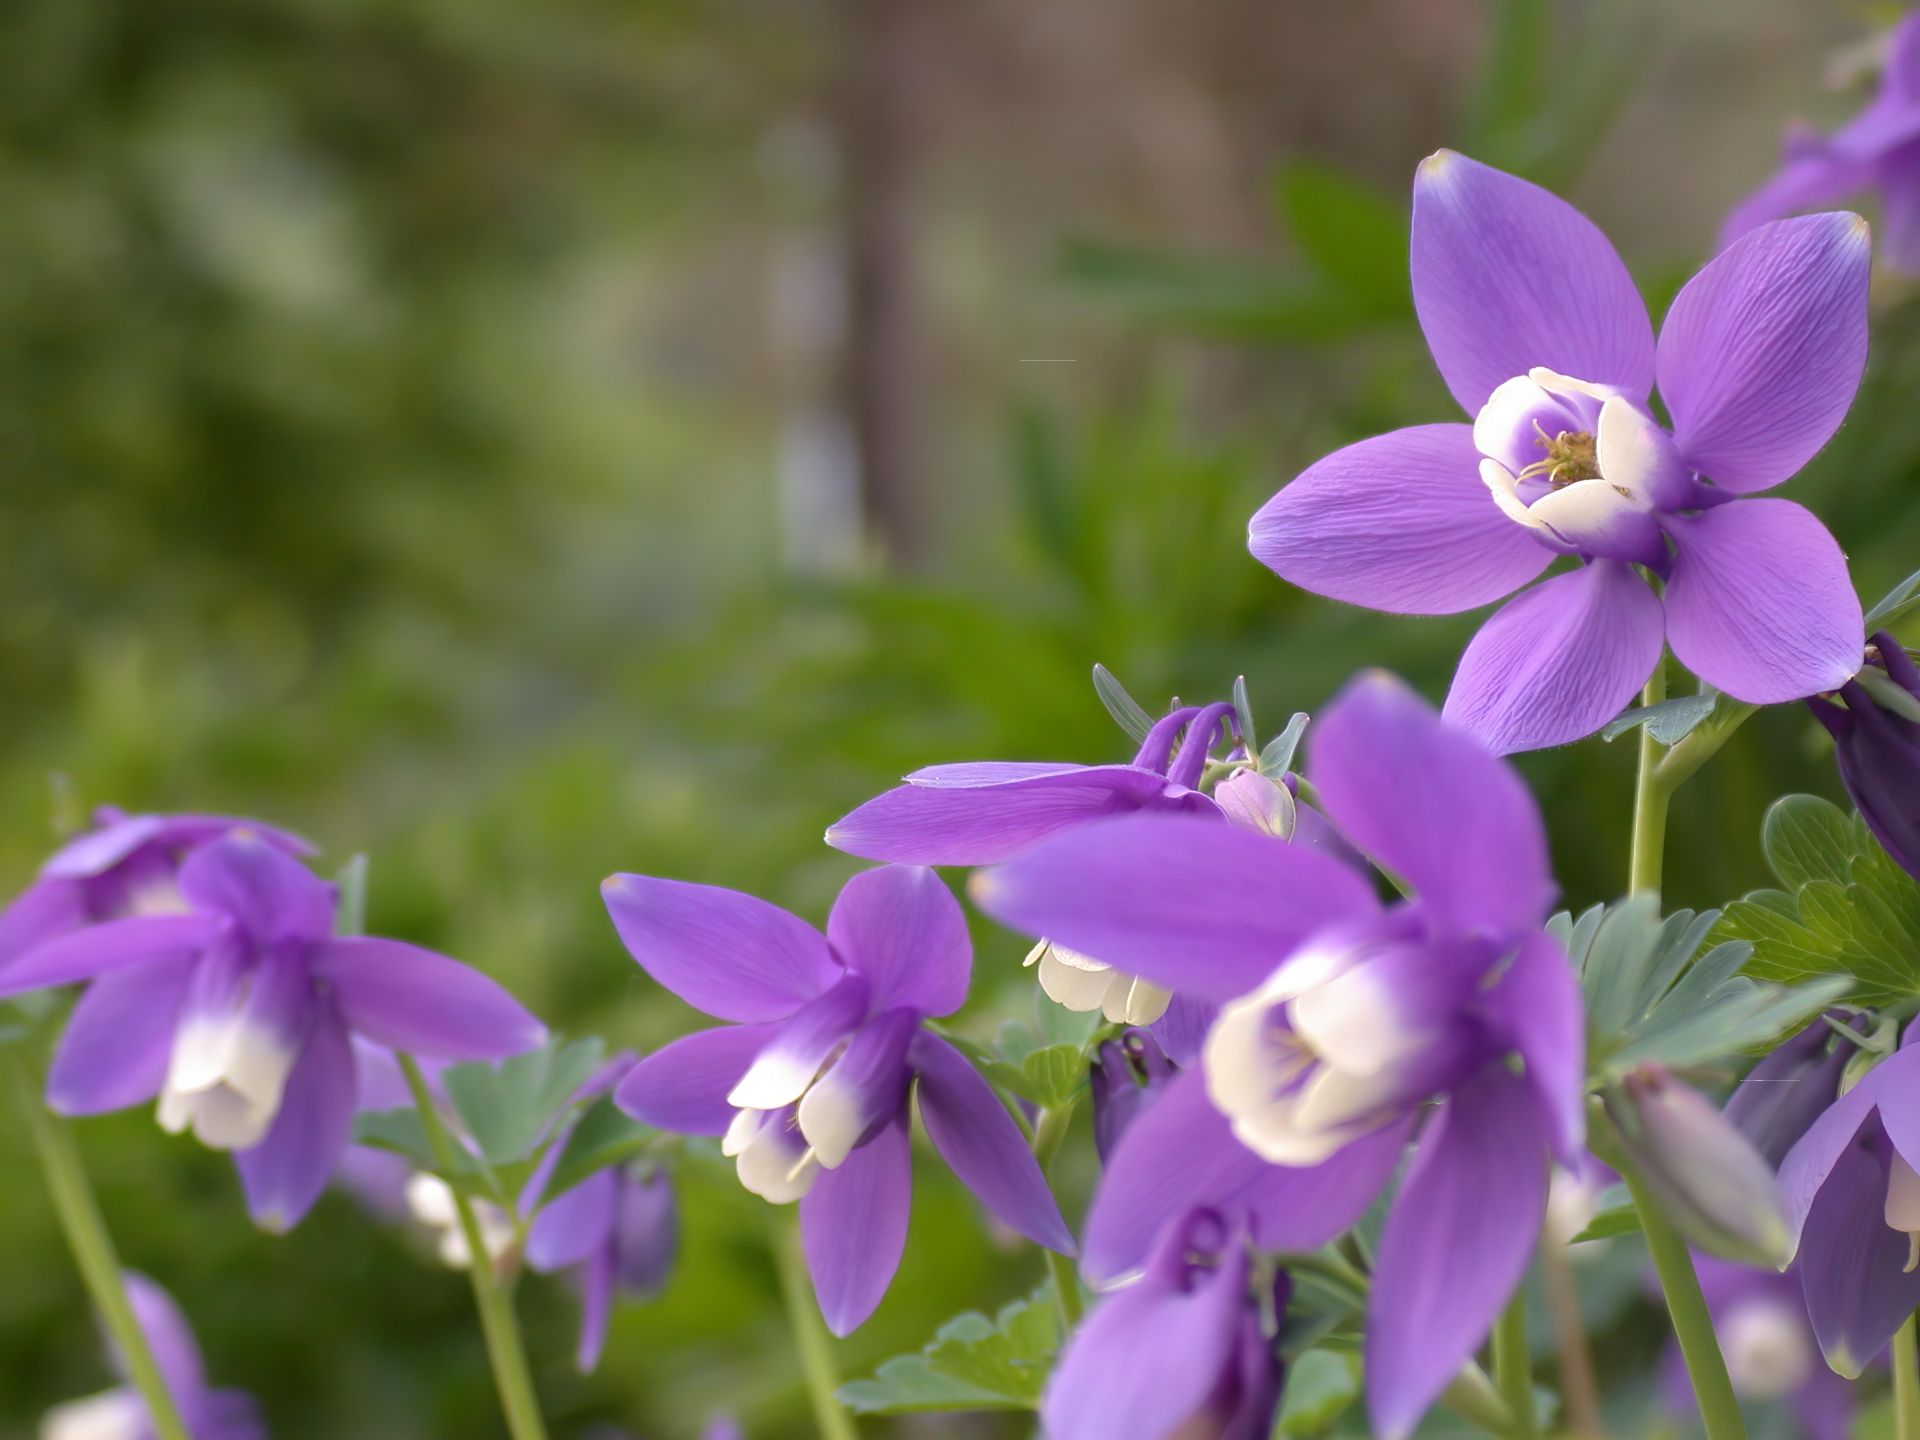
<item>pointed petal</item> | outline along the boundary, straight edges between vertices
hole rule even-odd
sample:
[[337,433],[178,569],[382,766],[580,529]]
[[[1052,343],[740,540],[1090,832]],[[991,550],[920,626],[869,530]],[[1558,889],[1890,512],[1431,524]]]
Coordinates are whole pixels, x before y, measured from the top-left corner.
[[1609,241],[1586,217],[1549,191],[1444,149],[1421,163],[1414,187],[1411,264],[1415,306],[1434,358],[1454,397],[1472,416],[1501,383],[1541,367],[1644,400],[1654,384],[1654,348],[1651,324],[1633,281]]
[[93,925],[45,942],[0,972],[0,998],[95,977],[112,971],[156,961],[176,960],[196,955],[217,937],[224,923],[216,917],[204,915],[137,916]]
[[1044,1177],[1021,1132],[991,1087],[952,1045],[924,1031],[914,1037],[908,1061],[919,1076],[919,1108],[929,1138],[958,1177],[992,1213],[1030,1239],[1063,1255],[1075,1254],[1074,1243]]
[[1438,424],[1402,429],[1346,447],[1310,466],[1263,506],[1249,524],[1249,547],[1254,557],[1288,581],[1314,593],[1379,610],[1410,614],[1451,614],[1496,600],[1536,577],[1554,556],[1502,513],[1479,480],[1479,458],[1469,426]]
[[191,1414],[201,1406],[206,1386],[203,1358],[189,1322],[166,1290],[149,1278],[135,1271],[121,1272],[127,1298],[170,1392],[182,1409]]
[[1187,818],[1140,816],[1069,830],[1008,863],[974,875],[969,891],[979,907],[1004,923],[1062,945],[1170,990],[1222,1003],[1254,988],[1303,940],[1328,923],[1371,917],[1379,908],[1370,886],[1357,873],[1323,855],[1234,827]]
[[615,1092],[616,1104],[643,1123],[680,1134],[724,1136],[737,1111],[726,1099],[758,1054],[781,1029],[778,1021],[763,1024],[721,1026],[682,1037],[641,1060],[628,1073]]
[[1483,925],[1509,932],[1538,926],[1554,894],[1544,830],[1535,801],[1516,772],[1467,734],[1447,723],[1401,680],[1376,669],[1359,674],[1322,713],[1309,733],[1310,772],[1329,814],[1358,845],[1412,884],[1426,905],[1460,931]]
[[822,1315],[833,1334],[845,1337],[868,1318],[884,1296],[903,1254],[911,1206],[911,1160],[905,1110],[836,1169],[821,1172],[800,1204],[802,1242]]
[[158,1094],[165,1078],[176,1028],[194,961],[184,957],[109,973],[94,981],[77,1003],[67,1023],[48,1075],[46,1100],[50,1109],[65,1115],[100,1114],[149,1101]]
[[716,1018],[751,1022],[783,1018],[839,980],[841,972],[823,935],[791,914],[755,897],[727,889],[627,874],[611,876],[601,887],[605,903],[624,944],[649,975],[679,997]]
[[178,878],[181,895],[196,908],[230,916],[256,943],[265,944],[285,938],[316,939],[331,934],[334,908],[334,889],[263,836],[250,830],[235,830],[195,851],[181,867]]
[[1860,666],[1863,634],[1862,611],[1837,542],[1813,514],[1788,500],[1748,499],[1694,515],[1670,516],[1666,523],[1677,547],[1666,597],[1667,635],[1677,659],[1696,675],[1737,699],[1757,704],[1780,703],[1839,688]]
[[1495,1062],[1454,1093],[1423,1134],[1382,1236],[1369,1308],[1366,1367],[1370,1411],[1377,1431],[1389,1440],[1403,1440],[1483,1339],[1525,1271],[1542,1223],[1547,1189],[1546,1134],[1527,1084]]
[[304,1049],[287,1082],[281,1108],[263,1143],[235,1154],[251,1217],[261,1228],[278,1234],[292,1228],[312,1208],[350,1139],[356,1092],[355,1060],[344,1022],[333,1005],[322,1004]]
[[589,1177],[539,1209],[528,1232],[524,1255],[529,1266],[542,1273],[550,1273],[585,1261],[596,1251],[610,1247],[613,1237],[620,1180],[616,1169],[605,1169]]
[[1476,735],[1495,753],[1505,754],[1569,743],[1595,732],[1624,708],[1643,684],[1659,658],[1666,624],[1660,600],[1625,562],[1596,559],[1583,568],[1553,578],[1518,595],[1484,624],[1462,656],[1446,701],[1444,718]]
[[945,1016],[959,1009],[965,1000],[971,971],[972,949],[964,915],[957,900],[932,869],[921,866],[888,865],[853,876],[842,889],[828,918],[827,937],[842,961],[872,985],[872,1011],[908,1006],[924,1016]]
[[576,1368],[583,1375],[592,1373],[597,1367],[603,1348],[611,1313],[616,1281],[614,1257],[609,1247],[602,1247],[582,1263],[579,1276],[582,1299],[581,1326],[575,1354]]
[[1581,1166],[1585,1133],[1585,1023],[1578,978],[1559,943],[1545,932],[1536,932],[1525,941],[1502,978],[1482,1001],[1482,1011],[1499,1042],[1516,1050],[1525,1062],[1527,1080],[1539,1106],[1555,1154],[1569,1169]]
[[726,1098],[731,1106],[746,1109],[774,1109],[798,1101],[834,1049],[858,1028],[869,1012],[870,985],[864,976],[847,972],[831,989],[802,1007],[782,1023]]
[[1833,153],[1822,141],[1820,150],[1789,159],[1768,181],[1737,204],[1723,220],[1716,249],[1723,251],[1753,229],[1801,210],[1824,209],[1874,184],[1875,167],[1871,161],[1849,159]]
[[532,1050],[546,1041],[546,1027],[493,980],[461,962],[404,942],[377,938],[353,937],[330,940],[321,945],[314,970],[332,984],[342,1012],[350,1028],[396,1050],[460,1060],[498,1059]]
[[0,975],[8,964],[46,942],[87,925],[90,919],[85,906],[85,892],[80,881],[62,878],[43,878],[30,885],[0,913]]
[[1920,1082],[1920,1049],[1909,1050],[1902,1048],[1873,1069],[1856,1086],[1829,1106],[1811,1125],[1780,1162],[1775,1180],[1790,1234],[1800,1236],[1817,1195],[1879,1103],[1884,1086],[1911,1087]]
[[1809,1318],[1830,1367],[1853,1379],[1881,1352],[1901,1323],[1920,1306],[1920,1271],[1907,1273],[1908,1236],[1887,1226],[1884,1215],[1892,1152],[1878,1124],[1870,1117],[1849,1138],[1808,1212],[1796,1263],[1802,1277]]
[[1835,212],[1769,223],[1742,236],[1700,271],[1676,296],[1659,336],[1660,390],[1673,418],[1675,441],[1687,465],[1729,490],[1744,493],[1766,489],[1791,477],[1829,440],[1850,407],[1865,367],[1868,335],[1867,298],[1871,259],[1868,226],[1855,214]]

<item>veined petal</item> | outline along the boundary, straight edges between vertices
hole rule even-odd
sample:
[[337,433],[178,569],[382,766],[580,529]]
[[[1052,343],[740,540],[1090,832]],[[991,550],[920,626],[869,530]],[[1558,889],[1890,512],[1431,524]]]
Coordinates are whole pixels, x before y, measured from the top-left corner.
[[1598,558],[1581,569],[1552,578],[1519,595],[1486,621],[1464,652],[1442,711],[1445,719],[1477,736],[1489,749],[1500,755],[1569,743],[1597,731],[1634,697],[1659,659],[1666,621],[1660,601],[1627,563]]
[[828,918],[827,936],[836,953],[849,968],[865,976],[872,987],[871,1007],[875,1012],[895,1006],[909,1006],[926,1016],[948,1016],[965,1002],[973,957],[964,915],[957,900],[932,869],[921,866],[888,865],[854,875],[842,889]]
[[1884,1217],[1892,1150],[1878,1123],[1870,1116],[1849,1136],[1807,1213],[1796,1263],[1803,1280],[1808,1315],[1830,1368],[1853,1379],[1880,1353],[1901,1323],[1920,1305],[1920,1271],[1905,1272],[1909,1243],[1907,1235],[1888,1226]]
[[644,1123],[681,1134],[720,1136],[726,1133],[737,1111],[726,1098],[759,1053],[780,1029],[779,1021],[760,1024],[723,1026],[682,1037],[643,1059],[630,1070],[615,1092],[615,1104]]
[[911,1038],[917,1033],[920,1017],[910,1009],[893,1009],[878,1015],[857,1033],[839,1060],[806,1092],[796,1111],[800,1130],[822,1166],[830,1170],[841,1165],[877,1122],[896,1111],[904,1097],[908,1078],[905,1059]]
[[1527,510],[1527,524],[1540,526],[1571,552],[1622,561],[1653,564],[1666,558],[1661,529],[1644,502],[1609,479],[1598,478],[1574,482],[1540,497]]
[[1565,432],[1575,433],[1595,430],[1599,405],[1593,397],[1550,389],[1530,373],[1513,376],[1497,386],[1476,416],[1472,428],[1474,444],[1480,454],[1494,459],[1516,475],[1542,459],[1544,441]]
[[236,829],[195,851],[181,866],[178,882],[181,895],[195,907],[229,916],[255,944],[266,945],[284,939],[319,939],[332,933],[334,889],[258,832]]
[[315,970],[332,984],[347,1023],[354,1030],[397,1050],[460,1060],[500,1059],[536,1048],[546,1039],[546,1027],[488,976],[449,957],[400,941],[366,937],[331,939],[319,948]]
[[1744,493],[1768,488],[1790,478],[1832,437],[1853,401],[1867,357],[1867,296],[1871,257],[1868,227],[1857,215],[1836,212],[1773,222],[1748,232],[1710,262],[1682,289],[1666,316],[1659,342],[1659,380],[1682,459],[1726,489]]
[[356,1090],[355,1061],[345,1025],[333,1005],[323,1003],[299,1060],[288,1079],[279,1112],[264,1142],[235,1154],[250,1214],[259,1227],[280,1234],[298,1223],[319,1196],[351,1135]]
[[1863,613],[1837,542],[1812,513],[1789,501],[1768,498],[1744,500],[1696,514],[1666,517],[1677,548],[1666,596],[1667,636],[1677,658],[1694,674],[1737,699],[1756,704],[1780,703],[1839,688],[1860,667]]
[[1815,150],[1788,158],[1770,179],[1731,209],[1722,223],[1716,249],[1723,251],[1747,233],[1764,224],[1803,210],[1823,209],[1874,184],[1876,168],[1871,160],[1841,156],[1822,139]]
[[610,915],[628,951],[655,980],[690,1004],[718,1018],[751,1022],[784,1018],[837,982],[842,972],[823,935],[791,914],[755,897],[727,889],[621,873],[606,880],[601,889]]
[[864,976],[848,973],[822,996],[805,1004],[782,1024],[727,1096],[727,1104],[744,1109],[773,1109],[798,1101],[837,1045],[851,1035],[868,1014],[871,988]]
[[1322,459],[1285,486],[1254,515],[1249,528],[1249,548],[1256,559],[1293,584],[1334,599],[1394,613],[1443,614],[1474,608],[1505,595],[1535,577],[1553,558],[1491,504],[1479,476],[1479,456],[1469,426],[1454,424],[1411,427],[1359,442]]
[[1617,390],[1644,401],[1655,378],[1652,328],[1634,283],[1609,241],[1584,215],[1544,189],[1444,149],[1421,163],[1414,186],[1411,261],[1414,304],[1434,358],[1454,397],[1469,414],[1477,414],[1499,384],[1540,366]]
[[836,1169],[821,1172],[799,1206],[803,1247],[820,1309],[830,1331],[843,1338],[864,1322],[883,1298],[903,1254],[911,1207],[911,1158],[904,1106],[895,1119]]
[[975,874],[969,891],[982,910],[1014,928],[1045,937],[1170,990],[1219,1002],[1236,998],[1259,984],[1283,957],[1326,923],[1368,918],[1380,908],[1367,882],[1346,866],[1317,853],[1230,826],[1177,817],[1138,816],[1084,827],[1056,836],[1009,863]]
[[1780,1162],[1775,1180],[1790,1233],[1800,1237],[1815,1198],[1879,1103],[1883,1085],[1910,1087],[1920,1080],[1920,1050],[1901,1049],[1870,1071],[1859,1083],[1827,1108],[1811,1125]]
[[1663,509],[1679,508],[1691,491],[1690,478],[1672,436],[1639,407],[1621,396],[1608,398],[1601,407],[1595,438],[1597,464],[1608,483],[1626,488],[1640,505]]
[[1481,1009],[1498,1042],[1512,1047],[1525,1061],[1527,1080],[1538,1104],[1556,1156],[1571,1169],[1581,1166],[1585,1134],[1585,1024],[1578,979],[1558,942],[1544,932],[1536,932],[1525,940],[1500,980],[1485,996]]
[[65,1028],[48,1075],[46,1098],[49,1108],[63,1115],[99,1114],[147,1102],[157,1095],[165,1078],[179,1014],[194,961],[190,957],[163,961],[104,975],[91,984],[75,1006]]
[[89,926],[43,943],[0,972],[0,998],[94,977],[130,966],[188,957],[200,952],[222,932],[223,921],[210,915],[133,916]]

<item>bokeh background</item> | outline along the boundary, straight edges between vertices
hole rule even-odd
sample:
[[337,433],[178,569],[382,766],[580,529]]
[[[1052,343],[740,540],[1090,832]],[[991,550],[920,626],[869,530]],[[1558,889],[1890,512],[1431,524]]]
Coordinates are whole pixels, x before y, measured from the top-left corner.
[[[1783,121],[1851,114],[1859,43],[1892,14],[1824,0],[1046,0],[12,0],[0,13],[0,868],[8,892],[29,879],[61,821],[97,804],[255,813],[315,836],[327,865],[371,855],[371,925],[485,967],[560,1028],[648,1050],[697,1023],[624,957],[597,901],[599,879],[626,869],[747,888],[818,920],[853,862],[819,843],[823,826],[916,765],[969,758],[1125,758],[1087,677],[1101,660],[1147,705],[1222,697],[1243,673],[1268,734],[1364,664],[1389,664],[1437,697],[1477,619],[1390,620],[1295,593],[1246,556],[1245,518],[1304,462],[1367,432],[1454,415],[1410,317],[1402,247],[1416,160],[1447,143],[1563,190],[1613,234],[1657,311],[1707,251],[1720,213],[1769,171]],[[172,1287],[200,1328],[216,1379],[259,1393],[279,1437],[493,1437],[503,1434],[463,1279],[337,1195],[282,1239],[248,1228],[230,1165],[135,1112],[79,1126],[124,1258]],[[555,1437],[688,1436],[724,1407],[756,1437],[811,1433],[766,1248],[767,1207],[701,1164],[683,1173],[684,1256],[662,1298],[620,1311],[598,1375],[572,1372],[572,1297],[535,1277],[520,1302]],[[1843,541],[1869,601],[1920,561],[1920,305],[1882,284],[1869,384],[1847,430],[1785,493],[1819,510]],[[31,1436],[45,1406],[106,1385],[106,1369],[14,1109],[0,1117],[0,1436]],[[1810,719],[1787,709],[1760,715],[1676,801],[1670,903],[1707,906],[1765,882],[1758,818],[1781,791],[1838,792]],[[1024,1293],[1042,1272],[928,1159],[904,1269],[879,1315],[838,1348],[846,1376],[923,1343],[945,1317]],[[1521,762],[1547,809],[1564,890],[1583,905],[1623,888],[1632,753],[1596,740]],[[1640,1394],[1663,1327],[1625,1282],[1600,1359],[1621,1394]],[[978,925],[978,1022],[1026,1004],[1017,941]],[[875,1435],[1018,1434],[1021,1423],[948,1418],[864,1424]],[[1081,1136],[1068,1188],[1093,1178]]]

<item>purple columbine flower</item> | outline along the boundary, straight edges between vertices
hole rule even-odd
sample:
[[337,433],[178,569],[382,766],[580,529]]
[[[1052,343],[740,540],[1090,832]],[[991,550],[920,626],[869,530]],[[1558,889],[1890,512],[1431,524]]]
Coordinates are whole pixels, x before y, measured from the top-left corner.
[[135,915],[176,914],[187,909],[177,887],[176,874],[187,855],[237,828],[246,828],[290,856],[313,854],[313,847],[300,836],[249,820],[203,815],[129,815],[113,806],[101,806],[94,813],[94,828],[65,843],[42,867],[37,879],[0,913],[0,970],[41,944],[93,924]]
[[1104,1164],[1132,1123],[1152,1105],[1183,1068],[1173,1062],[1149,1028],[1130,1028],[1118,1038],[1101,1042],[1089,1077],[1096,1151]]
[[[1757,704],[1794,700],[1839,686],[1858,668],[1862,615],[1839,547],[1813,514],[1784,499],[1740,499],[1790,479],[1834,433],[1853,399],[1867,355],[1868,228],[1856,215],[1828,214],[1776,222],[1743,237],[1688,281],[1667,313],[1657,347],[1645,307],[1615,250],[1591,222],[1550,192],[1446,150],[1423,161],[1415,181],[1411,260],[1415,306],[1438,368],[1473,424],[1421,425],[1359,442],[1312,465],[1252,517],[1250,550],[1285,579],[1318,594],[1388,612],[1443,615],[1486,605],[1532,580],[1559,556],[1577,557],[1580,567],[1525,590],[1486,621],[1461,658],[1444,714],[1502,754],[1572,741],[1597,730],[1629,702],[1668,645],[1693,674],[1737,699]],[[1663,429],[1648,407],[1656,380],[1675,429]],[[1639,564],[1666,582],[1658,596],[1633,569]]]
[[1910,1025],[1900,1048],[1873,1068],[1819,1117],[1782,1160],[1777,1180],[1797,1249],[1808,1314],[1828,1364],[1841,1375],[1855,1378],[1920,1304],[1920,1179],[1914,1163],[1920,1156],[1920,1027]]
[[[1693,1261],[1734,1390],[1741,1401],[1786,1401],[1807,1440],[1847,1440],[1854,1408],[1851,1384],[1822,1363],[1805,1307],[1800,1276],[1791,1270],[1783,1274],[1695,1253]],[[1697,1399],[1678,1343],[1670,1338],[1659,1361],[1662,1405],[1676,1420],[1687,1421],[1698,1417]]]
[[[209,1388],[200,1350],[188,1322],[165,1290],[151,1280],[135,1272],[123,1272],[128,1299],[186,1429],[195,1440],[265,1440],[267,1431],[254,1398],[242,1390]],[[57,1406],[43,1417],[40,1430],[41,1440],[153,1440],[155,1432],[144,1400],[132,1385],[124,1385],[100,1394]],[[116,1350],[112,1357],[116,1369],[125,1369]]]
[[990,1086],[956,1048],[921,1026],[925,1018],[952,1014],[966,999],[972,948],[959,904],[930,868],[888,865],[856,875],[841,889],[824,935],[784,910],[740,892],[637,875],[615,875],[602,886],[609,912],[629,952],[654,979],[694,1007],[734,1024],[685,1036],[640,1062],[616,1090],[616,1102],[641,1121],[677,1133],[720,1136],[744,1186],[774,1203],[799,1202],[805,1252],[823,1315],[835,1334],[848,1334],[873,1313],[899,1264],[907,1231],[911,1186],[907,1101],[912,1081],[928,1136],[962,1181],[1005,1223],[1047,1248],[1072,1255],[1073,1241],[1020,1130]]
[[[1871,637],[1872,653],[1858,674],[1838,687],[1844,708],[1823,697],[1808,698],[1807,705],[1834,738],[1836,761],[1845,789],[1871,831],[1895,862],[1910,874],[1920,879],[1920,723],[1891,707],[1902,692],[1913,698],[1912,712],[1920,714],[1920,672],[1895,638],[1882,630]],[[1889,706],[1877,702],[1868,686],[1882,687]]]
[[1800,210],[1826,206],[1868,189],[1879,190],[1884,221],[1882,260],[1890,269],[1911,275],[1920,274],[1920,12],[1907,15],[1889,36],[1879,91],[1868,108],[1834,135],[1825,138],[1805,125],[1790,126],[1784,138],[1781,169],[1729,213],[1721,228],[1720,245],[1724,248],[1759,225]]
[[[1785,1041],[1758,1062],[1738,1084],[1724,1106],[1724,1114],[1752,1144],[1768,1165],[1777,1169],[1788,1152],[1836,1098],[1844,1070],[1857,1051],[1853,1043],[1840,1039],[1822,1018]],[[1864,1016],[1838,1010],[1826,1012],[1834,1020],[1864,1032]]]
[[1251,1288],[1247,1230],[1212,1210],[1199,1207],[1172,1218],[1157,1243],[1140,1280],[1102,1301],[1067,1341],[1040,1406],[1048,1440],[1264,1440],[1271,1433],[1284,1377],[1273,1339],[1262,1328],[1284,1314],[1289,1285],[1284,1272],[1276,1277],[1271,1306],[1260,1306]]
[[1361,675],[1317,722],[1310,773],[1331,818],[1356,844],[1414,887],[1418,899],[1383,909],[1368,882],[1338,861],[1229,827],[1149,815],[1071,830],[974,879],[981,908],[1019,929],[1044,932],[1221,1005],[1198,1068],[1184,1072],[1126,1134],[1107,1169],[1088,1219],[1083,1266],[1098,1285],[1139,1272],[1162,1225],[1194,1204],[1245,1217],[1260,1247],[1311,1251],[1351,1226],[1388,1182],[1417,1131],[1418,1144],[1383,1234],[1373,1286],[1366,1369],[1374,1425],[1391,1440],[1405,1436],[1483,1337],[1525,1270],[1545,1209],[1549,1151],[1577,1165],[1584,1136],[1584,1030],[1575,977],[1557,943],[1541,928],[1554,894],[1541,818],[1520,777],[1389,675]]
[[172,1133],[191,1129],[204,1144],[234,1152],[252,1217],[264,1228],[281,1232],[299,1221],[317,1198],[349,1140],[358,1087],[352,1033],[406,1051],[452,1059],[498,1059],[542,1044],[545,1028],[491,979],[446,957],[400,941],[333,935],[334,889],[260,835],[238,829],[195,851],[178,870],[178,887],[186,912],[112,919],[44,943],[0,973],[0,997],[81,980],[91,981],[69,1020],[48,1076],[47,1103],[63,1115],[103,1113],[159,1098],[158,1119]]

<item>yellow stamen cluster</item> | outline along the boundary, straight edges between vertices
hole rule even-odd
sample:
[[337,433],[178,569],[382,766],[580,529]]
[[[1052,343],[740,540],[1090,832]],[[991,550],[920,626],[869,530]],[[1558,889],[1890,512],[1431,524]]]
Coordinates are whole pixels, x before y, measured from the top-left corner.
[[1598,461],[1594,434],[1587,432],[1561,432],[1549,437],[1536,420],[1537,446],[1546,452],[1546,458],[1523,469],[1517,478],[1522,479],[1543,474],[1555,489],[1578,481],[1599,478],[1601,474]]

